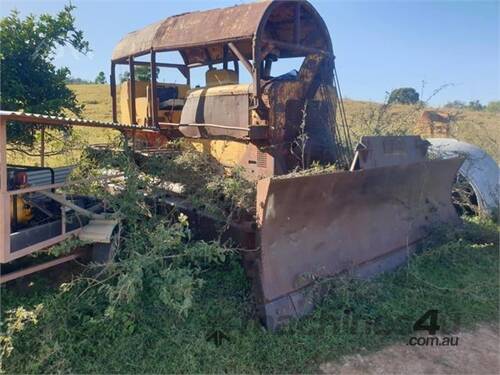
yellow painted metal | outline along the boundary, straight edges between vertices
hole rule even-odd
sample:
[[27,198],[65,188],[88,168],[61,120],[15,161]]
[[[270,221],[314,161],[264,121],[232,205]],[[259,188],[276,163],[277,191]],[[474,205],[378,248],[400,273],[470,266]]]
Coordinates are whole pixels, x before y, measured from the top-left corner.
[[226,166],[235,166],[240,164],[247,150],[247,143],[242,142],[223,140],[211,140],[207,139],[195,140],[190,140],[186,139],[184,147],[189,148],[191,145],[196,151],[210,155],[223,165]]
[[226,95],[231,96],[236,95],[249,94],[251,91],[252,84],[230,84],[224,85],[211,87],[199,88],[189,91],[188,95],[189,97],[208,96],[221,96]]
[[206,72],[206,85],[209,87],[232,84],[238,84],[238,77],[237,73],[233,70],[223,69],[211,69]]
[[11,204],[11,209],[10,211],[11,221],[13,223],[15,214],[14,211],[14,201],[16,205],[16,211],[17,223],[21,224],[25,224],[29,222],[33,218],[33,214],[31,206],[27,203],[22,194],[17,196],[10,196]]
[[[150,116],[149,101],[150,95],[149,82],[143,81],[135,81],[136,107],[136,117],[138,125],[148,125]],[[131,114],[130,87],[130,81],[122,82],[120,89],[120,122],[128,124],[132,123]],[[180,110],[159,110],[159,120],[161,121],[178,123],[180,120]],[[157,88],[175,87],[178,91],[178,99],[184,99],[188,96],[189,86],[185,84],[165,83],[157,83]]]
[[[136,117],[138,125],[147,125],[147,121],[149,109],[148,100],[148,83],[141,81],[135,81],[136,107]],[[131,86],[130,80],[122,83],[120,90],[120,122],[132,124],[131,115],[130,86]]]

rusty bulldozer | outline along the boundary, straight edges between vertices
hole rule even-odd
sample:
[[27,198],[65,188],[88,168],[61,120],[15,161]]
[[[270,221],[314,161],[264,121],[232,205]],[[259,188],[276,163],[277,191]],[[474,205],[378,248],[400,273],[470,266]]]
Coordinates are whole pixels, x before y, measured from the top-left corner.
[[[292,319],[310,312],[314,304],[307,294],[317,279],[348,272],[365,277],[389,270],[403,263],[417,243],[428,235],[430,228],[438,223],[458,221],[458,217],[451,202],[451,187],[462,160],[458,158],[443,160],[427,160],[428,143],[417,136],[364,137],[354,151],[351,144],[336,73],[331,39],[323,19],[308,1],[262,1],[228,8],[189,13],[171,17],[126,35],[115,48],[112,55],[110,80],[114,123],[118,125],[118,105],[120,113],[121,130],[139,147],[158,148],[172,140],[181,138],[191,147],[212,157],[225,166],[242,166],[247,178],[257,182],[256,214],[239,237],[241,247],[256,250],[244,253],[244,263],[252,280],[260,316],[268,327],[275,328]],[[179,70],[186,83],[159,83],[158,69]],[[206,67],[206,86],[191,88],[191,71],[199,67]],[[116,68],[120,64],[129,68],[129,79],[121,84],[119,101],[117,93]],[[336,165],[336,170],[327,169],[319,173],[289,173],[312,165]],[[148,66],[151,77],[148,81],[135,80],[137,66]],[[297,70],[275,73],[276,67],[302,60]],[[163,52],[177,52],[181,62],[160,62]],[[250,76],[250,83],[239,83],[242,75]]]

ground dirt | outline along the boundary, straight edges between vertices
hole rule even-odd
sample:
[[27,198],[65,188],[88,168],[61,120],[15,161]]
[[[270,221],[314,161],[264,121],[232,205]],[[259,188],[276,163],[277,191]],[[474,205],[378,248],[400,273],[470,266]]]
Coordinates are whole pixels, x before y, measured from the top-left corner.
[[324,363],[320,367],[321,373],[334,374],[347,374],[351,375],[364,374],[483,374],[500,374],[500,335],[498,326],[483,324],[472,330],[454,335],[459,337],[458,345],[453,347],[419,346],[412,346],[404,344],[391,345],[379,351],[365,355],[360,354],[343,357],[341,361]]

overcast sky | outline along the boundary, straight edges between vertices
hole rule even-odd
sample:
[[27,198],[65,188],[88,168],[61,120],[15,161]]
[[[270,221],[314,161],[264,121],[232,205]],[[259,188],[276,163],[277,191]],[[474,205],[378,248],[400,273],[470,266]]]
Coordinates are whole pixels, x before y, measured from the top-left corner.
[[[433,90],[445,84],[454,84],[439,93],[430,103],[440,105],[452,100],[479,100],[484,103],[500,99],[500,61],[499,34],[500,14],[498,1],[346,1],[311,0],[313,4],[325,20],[331,34],[341,86],[345,96],[354,99],[383,101],[386,92],[397,87],[415,87],[419,92],[425,80],[424,98],[430,95]],[[209,1],[191,0],[148,0],[144,1],[102,0],[72,0],[77,7],[75,13],[77,26],[82,29],[93,50],[88,56],[79,55],[67,48],[59,50],[55,59],[56,65],[69,67],[74,77],[93,79],[102,70],[109,76],[109,61],[113,47],[125,34],[172,15],[190,11],[235,5],[248,1],[232,0],[213,0]],[[0,15],[5,16],[14,8],[18,9],[23,17],[29,13],[39,14],[43,12],[55,13],[69,1],[53,0],[1,0]],[[169,77],[162,71],[161,80],[180,80],[179,76]],[[283,69],[294,68],[294,63],[284,64]],[[202,77],[200,72],[194,76],[194,82]]]

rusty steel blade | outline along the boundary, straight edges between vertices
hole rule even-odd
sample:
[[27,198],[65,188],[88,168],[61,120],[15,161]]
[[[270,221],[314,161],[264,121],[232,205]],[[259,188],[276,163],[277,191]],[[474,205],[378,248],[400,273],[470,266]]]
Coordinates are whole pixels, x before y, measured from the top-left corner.
[[274,302],[279,308],[270,315],[280,315],[282,311],[291,311],[291,315],[302,315],[301,308],[296,305],[295,293],[311,283],[313,276],[328,276],[357,267],[371,261],[408,248],[426,236],[430,227],[437,223],[457,221],[458,217],[451,202],[451,186],[463,159],[433,160],[416,163],[355,171],[285,178],[267,178],[258,182],[257,204],[259,227],[260,254],[257,263],[261,304],[271,306]]

